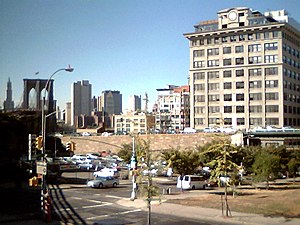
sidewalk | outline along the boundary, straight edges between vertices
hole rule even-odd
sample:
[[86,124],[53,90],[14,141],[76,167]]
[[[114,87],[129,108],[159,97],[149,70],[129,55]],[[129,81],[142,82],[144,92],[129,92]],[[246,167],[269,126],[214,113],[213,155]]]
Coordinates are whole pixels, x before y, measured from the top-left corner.
[[[266,217],[262,215],[256,214],[245,213],[235,212],[231,212],[232,217],[223,217],[221,209],[204,208],[196,206],[186,206],[172,203],[168,203],[167,200],[172,199],[182,199],[199,195],[198,191],[190,191],[188,192],[177,192],[177,194],[165,195],[161,195],[161,201],[153,200],[151,209],[152,213],[164,214],[170,216],[178,216],[179,211],[181,217],[196,219],[212,223],[223,224],[233,224],[240,225],[238,224],[249,225],[300,225],[300,219],[298,218],[271,217]],[[136,199],[133,201],[129,199],[122,199],[117,202],[117,204],[128,207],[133,208],[137,208],[147,211],[147,206],[146,202],[142,199]],[[165,181],[161,180],[163,182]]]

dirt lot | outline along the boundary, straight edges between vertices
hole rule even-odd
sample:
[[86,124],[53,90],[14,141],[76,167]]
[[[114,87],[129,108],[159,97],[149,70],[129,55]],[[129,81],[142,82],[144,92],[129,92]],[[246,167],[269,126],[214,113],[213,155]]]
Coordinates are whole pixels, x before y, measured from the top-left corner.
[[[283,216],[289,218],[300,218],[300,183],[299,181],[294,184],[292,182],[281,184],[275,184],[271,185],[269,191],[264,188],[255,188],[250,186],[238,188],[237,193],[234,198],[231,193],[228,198],[229,207],[231,211],[261,214],[268,216]],[[169,200],[168,202],[192,206],[199,206],[201,207],[222,209],[222,205],[221,198],[225,199],[224,198],[224,188],[217,188],[211,191],[206,194],[188,198],[182,199],[177,199]]]

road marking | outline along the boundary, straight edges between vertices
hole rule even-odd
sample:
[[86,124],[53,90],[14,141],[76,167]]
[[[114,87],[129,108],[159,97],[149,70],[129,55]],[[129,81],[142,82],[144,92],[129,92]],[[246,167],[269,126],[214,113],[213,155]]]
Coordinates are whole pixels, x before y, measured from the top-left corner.
[[117,196],[109,195],[105,195],[105,197],[113,198],[118,199],[123,199],[125,198]]
[[83,209],[92,208],[100,207],[110,205],[112,205],[112,203],[103,203],[105,204],[96,205],[84,206],[82,207]]
[[86,220],[92,220],[101,218],[111,216],[113,216],[127,214],[136,212],[143,211],[140,209],[137,209],[133,210],[121,212],[110,214],[103,215],[92,217],[86,218]]

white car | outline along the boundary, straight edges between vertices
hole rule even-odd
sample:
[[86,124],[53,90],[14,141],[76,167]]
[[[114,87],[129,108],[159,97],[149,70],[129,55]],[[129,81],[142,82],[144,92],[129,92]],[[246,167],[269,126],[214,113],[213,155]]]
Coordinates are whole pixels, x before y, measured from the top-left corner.
[[118,184],[119,186],[119,179],[114,177],[108,176],[106,177],[97,177],[93,180],[87,182],[87,186],[94,188],[113,187],[117,187]]
[[99,171],[94,172],[93,175],[96,177],[104,177],[108,176],[117,177],[119,176],[119,171],[118,173],[117,169],[109,168],[104,168]]

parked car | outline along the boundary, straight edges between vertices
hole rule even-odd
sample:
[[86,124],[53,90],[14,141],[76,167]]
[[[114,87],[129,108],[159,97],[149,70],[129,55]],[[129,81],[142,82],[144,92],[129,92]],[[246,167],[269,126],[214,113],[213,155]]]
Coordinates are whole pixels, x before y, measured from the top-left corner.
[[108,176],[106,177],[97,177],[93,180],[87,182],[87,186],[92,187],[90,188],[95,188],[112,187],[117,187],[118,184],[119,186],[119,179],[114,177]]
[[207,182],[203,176],[191,175],[187,175],[183,176],[178,176],[177,181],[177,188],[186,189],[205,189],[207,185]]
[[119,171],[118,173],[117,169],[109,168],[104,168],[99,171],[94,172],[93,175],[96,177],[107,177],[105,176],[118,177],[119,175]]
[[79,168],[83,170],[87,170],[94,169],[95,168],[95,164],[94,166],[91,162],[85,162],[78,164]]

